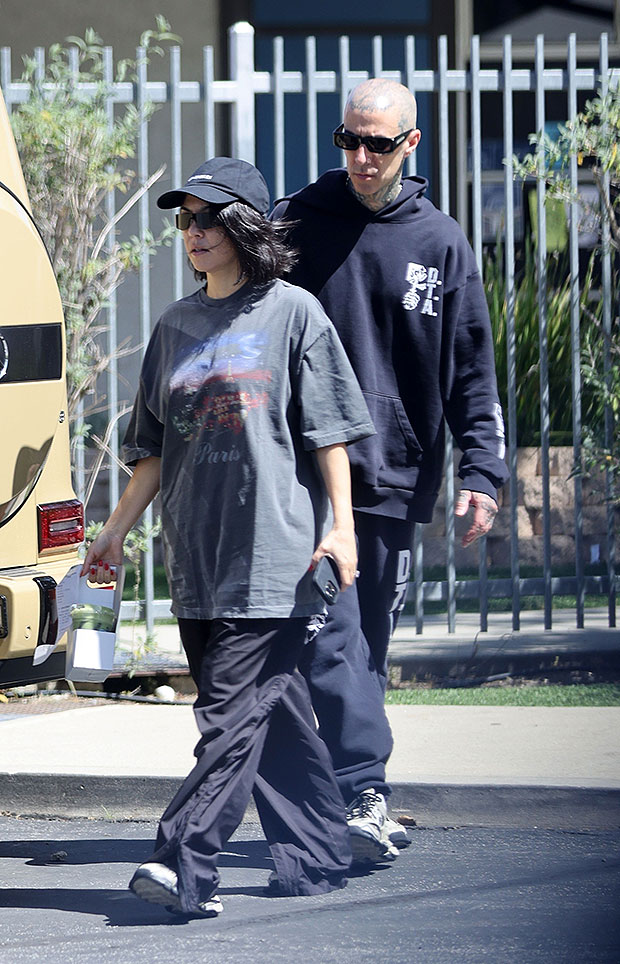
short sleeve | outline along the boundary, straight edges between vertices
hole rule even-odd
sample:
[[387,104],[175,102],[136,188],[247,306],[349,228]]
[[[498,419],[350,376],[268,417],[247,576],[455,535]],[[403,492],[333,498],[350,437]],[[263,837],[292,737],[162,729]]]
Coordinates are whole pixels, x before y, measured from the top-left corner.
[[340,443],[350,443],[375,434],[375,430],[360,388],[350,363],[334,327],[330,322],[304,352],[298,374],[296,389],[296,399],[301,410],[300,425],[304,448],[309,450]]
[[126,464],[133,465],[141,459],[153,456],[161,457],[163,442],[163,425],[147,405],[143,383],[141,379],[131,418],[123,442],[123,453]]

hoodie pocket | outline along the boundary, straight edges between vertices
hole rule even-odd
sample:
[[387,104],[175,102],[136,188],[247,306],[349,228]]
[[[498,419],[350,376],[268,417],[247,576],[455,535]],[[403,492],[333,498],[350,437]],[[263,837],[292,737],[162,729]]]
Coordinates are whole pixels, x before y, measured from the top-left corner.
[[353,475],[358,480],[373,487],[383,486],[413,490],[422,457],[422,451],[399,397],[364,392],[364,397],[374,424],[377,434],[354,444],[349,449]]

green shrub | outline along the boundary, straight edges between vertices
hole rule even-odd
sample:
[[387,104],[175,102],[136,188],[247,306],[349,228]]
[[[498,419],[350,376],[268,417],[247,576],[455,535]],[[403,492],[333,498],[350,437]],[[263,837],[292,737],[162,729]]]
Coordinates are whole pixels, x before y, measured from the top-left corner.
[[[101,337],[106,330],[100,314],[126,271],[137,268],[159,243],[167,239],[167,232],[157,240],[151,234],[122,241],[117,238],[117,224],[164,168],[140,185],[129,163],[135,153],[140,124],[154,113],[151,104],[141,113],[129,104],[109,118],[107,109],[110,90],[104,71],[104,48],[101,40],[91,28],[83,38],[67,37],[66,45],[54,44],[49,50],[44,71],[33,58],[25,58],[21,82],[28,86],[27,100],[14,106],[11,119],[31,204],[52,261],[63,303],[67,335],[67,368],[69,417],[75,435],[78,406],[86,395],[94,395],[98,376],[108,367],[110,356]],[[160,44],[174,38],[164,18],[157,18],[157,30],[145,32],[139,40],[146,54],[163,53]],[[111,190],[128,197],[112,220],[107,217],[106,199]],[[124,60],[117,65],[115,81],[129,80],[137,64]],[[92,85],[87,96],[76,88],[77,81]],[[113,351],[117,357],[128,349],[125,345]]]
[[[590,179],[597,189],[597,203],[588,210],[589,216],[602,228],[605,211],[612,269],[611,322],[607,327],[602,323],[602,295],[591,290],[592,264],[602,255],[603,233],[594,252],[581,300],[583,324],[581,342],[581,372],[586,391],[583,408],[583,462],[576,470],[596,477],[601,469],[605,469],[604,498],[618,505],[620,500],[620,333],[618,271],[618,253],[620,249],[620,153],[617,148],[620,137],[620,87],[617,83],[587,103],[575,118],[558,127],[558,135],[554,139],[545,134],[531,134],[529,139],[535,150],[521,161],[514,157],[515,177],[534,178],[545,183],[546,196],[556,201],[584,203],[579,191],[580,181]],[[571,177],[575,159],[580,173],[576,188]]]
[[[540,445],[540,373],[538,276],[533,245],[529,241],[524,248],[522,265],[515,277],[515,291],[514,312],[515,316],[517,441],[520,446]],[[547,273],[548,281],[547,314],[550,415],[550,431],[553,444],[570,444],[572,437],[570,298],[570,282],[565,269],[565,256],[558,251],[548,256]],[[493,330],[498,386],[505,416],[508,412],[507,310],[507,299],[502,246],[498,244],[493,253],[487,253],[484,264],[483,279]]]

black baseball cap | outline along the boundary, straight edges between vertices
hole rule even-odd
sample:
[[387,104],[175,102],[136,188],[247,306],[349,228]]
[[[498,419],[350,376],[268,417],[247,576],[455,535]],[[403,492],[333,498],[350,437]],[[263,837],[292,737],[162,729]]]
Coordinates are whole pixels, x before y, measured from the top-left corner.
[[252,207],[260,213],[265,215],[269,211],[270,203],[268,187],[262,175],[254,165],[242,160],[226,157],[216,157],[204,162],[189,178],[182,188],[166,192],[157,199],[158,208],[165,209],[180,207],[188,194],[212,204],[227,204],[238,200]]

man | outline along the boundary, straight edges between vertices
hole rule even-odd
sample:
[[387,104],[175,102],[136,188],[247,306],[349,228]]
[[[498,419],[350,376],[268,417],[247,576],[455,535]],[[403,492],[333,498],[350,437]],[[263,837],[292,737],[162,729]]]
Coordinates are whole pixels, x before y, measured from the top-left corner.
[[420,142],[415,99],[406,87],[386,79],[371,79],[351,90],[341,124],[334,133],[334,144],[345,152],[346,170],[330,170],[303,190],[278,203],[271,217],[293,222],[291,237],[301,256],[289,279],[315,294],[336,326],[364,393],[378,434],[350,447],[356,531],[359,542],[359,576],[356,592],[347,592],[329,612],[327,623],[300,666],[309,684],[321,735],[329,747],[346,804],[354,857],[369,862],[394,858],[408,841],[405,830],[387,816],[385,767],[393,743],[383,704],[386,681],[388,643],[405,600],[415,522],[430,522],[442,477],[445,418],[463,454],[458,471],[463,485],[455,508],[458,516],[473,510],[472,523],[462,541],[466,546],[490,530],[497,510],[497,488],[506,481],[503,420],[497,394],[491,329],[481,280],[471,248],[458,225],[424,197],[427,181],[420,177],[402,177],[404,163]]

